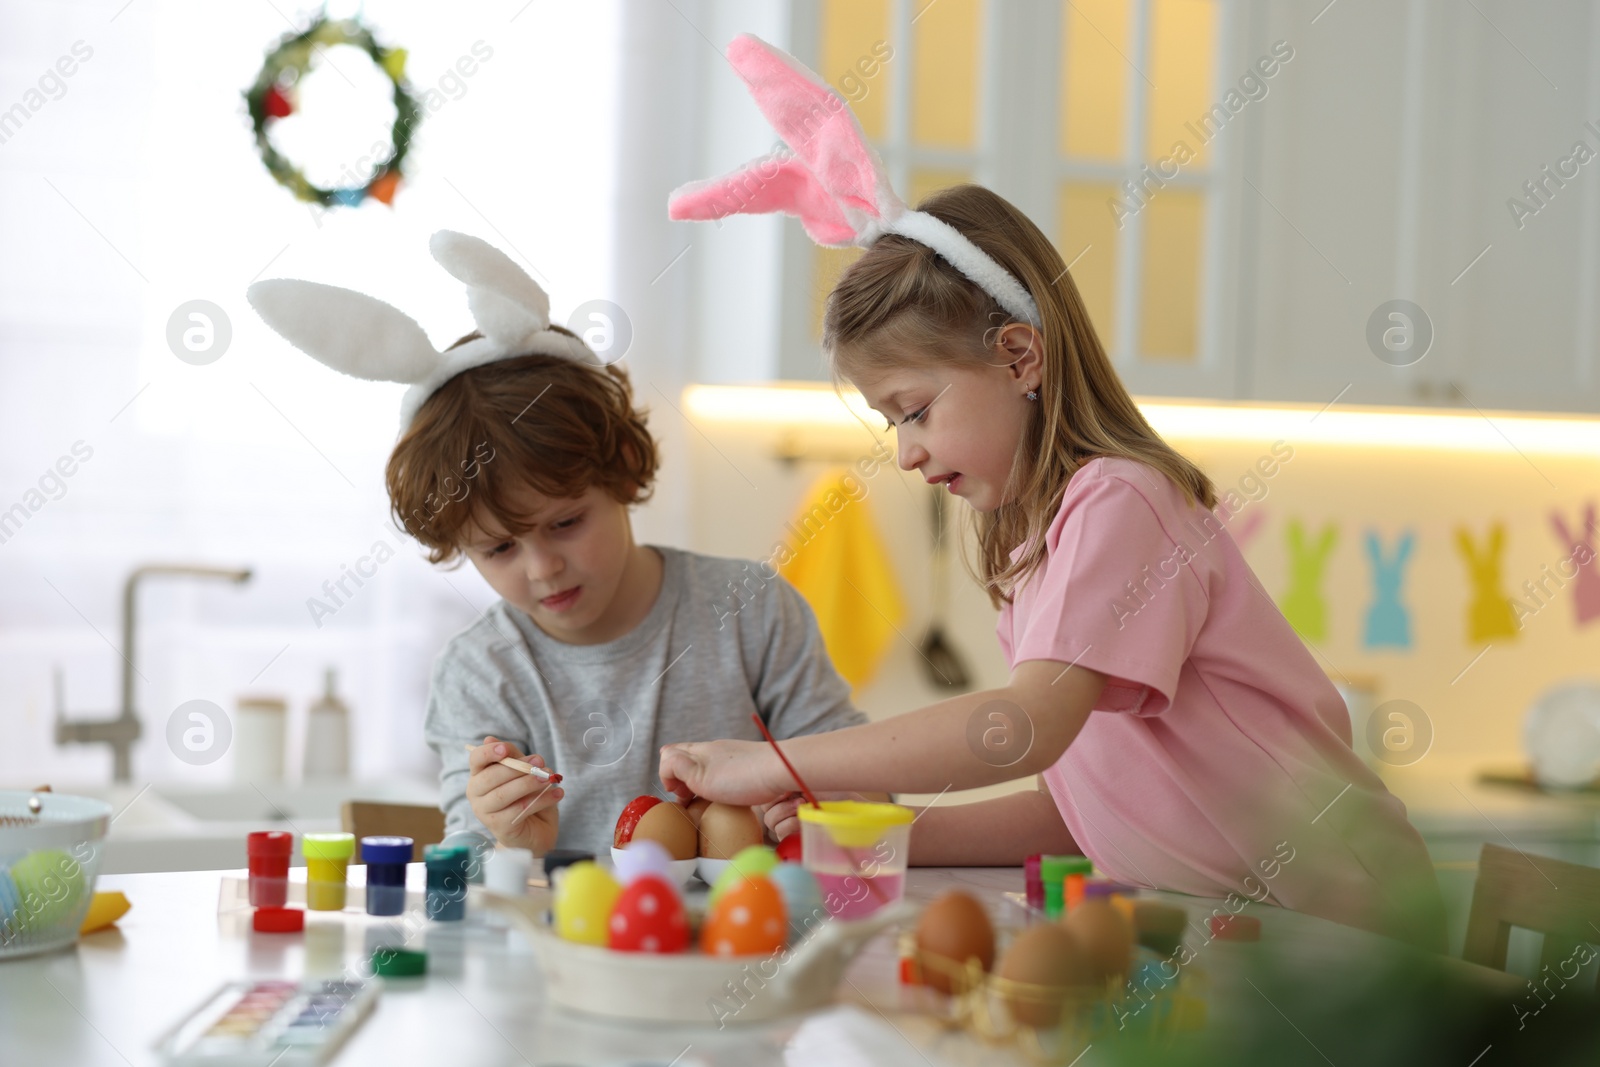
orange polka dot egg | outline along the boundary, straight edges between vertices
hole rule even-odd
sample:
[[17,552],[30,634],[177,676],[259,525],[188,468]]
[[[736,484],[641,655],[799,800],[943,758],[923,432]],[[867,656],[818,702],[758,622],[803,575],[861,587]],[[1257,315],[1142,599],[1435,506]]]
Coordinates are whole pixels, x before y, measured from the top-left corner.
[[700,941],[703,953],[720,956],[764,955],[777,951],[785,945],[788,933],[788,920],[783,896],[776,884],[768,877],[758,875],[745,878],[726,888],[709,914],[702,928]]

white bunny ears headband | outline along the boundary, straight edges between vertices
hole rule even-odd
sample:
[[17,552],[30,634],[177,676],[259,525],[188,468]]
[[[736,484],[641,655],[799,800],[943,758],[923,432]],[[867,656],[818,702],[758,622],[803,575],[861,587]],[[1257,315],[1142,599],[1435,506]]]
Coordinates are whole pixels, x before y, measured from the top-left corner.
[[820,245],[869,247],[883,234],[895,233],[929,246],[1012,315],[1037,327],[1041,323],[1036,304],[1020,281],[958,230],[928,213],[910,210],[890,186],[882,161],[867,141],[859,123],[843,99],[797,59],[749,34],[737,37],[727,46],[727,59],[748,86],[755,102],[795,155],[777,161],[765,156],[721,177],[690,183],[674,191],[668,200],[671,220],[715,220],[735,214],[782,212],[799,217],[808,235]]
[[550,329],[548,294],[504,253],[478,238],[443,229],[433,234],[428,245],[435,260],[467,287],[469,307],[481,337],[443,353],[435,349],[418,323],[388,303],[352,290],[300,280],[274,279],[257,282],[247,289],[247,299],[265,322],[293,345],[333,369],[358,378],[411,384],[401,403],[401,432],[409,426],[423,402],[445,383],[462,372],[498,360],[526,354],[549,355],[600,366],[604,363],[579,339]]

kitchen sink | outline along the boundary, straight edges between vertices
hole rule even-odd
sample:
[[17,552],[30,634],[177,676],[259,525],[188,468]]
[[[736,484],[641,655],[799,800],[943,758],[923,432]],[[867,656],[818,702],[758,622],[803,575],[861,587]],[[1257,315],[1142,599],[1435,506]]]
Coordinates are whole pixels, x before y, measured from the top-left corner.
[[202,785],[178,783],[81,786],[58,782],[55,791],[99,798],[111,803],[114,814],[106,842],[101,872],[106,874],[163,871],[236,869],[246,866],[246,836],[250,831],[276,829],[299,833],[339,831],[341,804],[352,799],[432,805],[438,803],[438,782],[417,779],[389,778],[376,782],[335,781],[308,783],[261,782]]

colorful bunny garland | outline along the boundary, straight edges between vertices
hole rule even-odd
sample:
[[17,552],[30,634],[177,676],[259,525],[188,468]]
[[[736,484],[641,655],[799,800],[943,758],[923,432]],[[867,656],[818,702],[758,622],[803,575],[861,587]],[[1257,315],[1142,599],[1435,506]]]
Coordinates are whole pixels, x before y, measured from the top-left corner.
[[1017,279],[958,230],[928,213],[910,210],[890,185],[884,167],[845,101],[797,59],[751,35],[740,35],[729,44],[726,58],[746,83],[755,102],[794,154],[780,158],[761,157],[721,177],[688,183],[671,193],[667,212],[673,220],[717,220],[731,215],[779,212],[798,216],[811,239],[827,247],[870,246],[883,234],[899,234],[931,248],[1018,319],[1038,327],[1041,321],[1035,301]]
[[551,329],[548,294],[504,253],[478,238],[444,229],[432,235],[429,246],[436,261],[467,287],[468,305],[481,337],[444,352],[435,349],[418,323],[391,305],[352,290],[300,280],[272,279],[254,283],[246,295],[262,319],[295,347],[337,371],[358,378],[411,384],[401,402],[401,433],[409,426],[423,402],[447,381],[465,371],[498,360],[532,354],[550,355],[600,366],[604,362],[578,338]]

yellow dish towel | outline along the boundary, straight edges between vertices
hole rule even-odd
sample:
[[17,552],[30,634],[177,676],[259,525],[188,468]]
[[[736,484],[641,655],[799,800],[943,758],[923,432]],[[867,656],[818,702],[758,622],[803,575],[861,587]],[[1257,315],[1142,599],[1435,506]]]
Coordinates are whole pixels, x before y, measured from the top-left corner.
[[838,672],[855,689],[872,677],[906,612],[889,555],[877,531],[866,502],[863,482],[842,468],[823,476],[812,488],[795,519],[788,526],[790,555],[780,564],[780,573],[797,588],[813,609],[828,652]]

